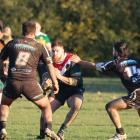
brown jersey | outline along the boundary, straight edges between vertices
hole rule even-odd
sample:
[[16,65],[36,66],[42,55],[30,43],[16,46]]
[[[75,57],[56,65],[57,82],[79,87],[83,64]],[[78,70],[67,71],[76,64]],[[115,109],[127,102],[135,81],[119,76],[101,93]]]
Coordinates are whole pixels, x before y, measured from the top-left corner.
[[25,80],[29,80],[36,79],[36,71],[38,64],[39,60],[42,60],[47,66],[47,64],[52,62],[50,58],[49,54],[46,48],[44,48],[41,44],[37,43],[34,39],[24,37],[20,39],[15,39],[11,41],[6,45],[2,51],[1,56],[0,54],[0,59],[4,60],[8,58],[9,58],[9,64],[8,75],[8,79],[11,78],[9,79]]

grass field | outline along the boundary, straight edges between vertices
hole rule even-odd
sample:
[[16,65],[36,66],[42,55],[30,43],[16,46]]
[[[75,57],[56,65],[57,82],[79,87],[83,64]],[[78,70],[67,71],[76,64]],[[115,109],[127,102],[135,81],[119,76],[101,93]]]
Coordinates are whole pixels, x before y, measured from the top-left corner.
[[[94,79],[85,78],[84,82],[86,90],[85,95],[84,103],[82,108],[77,118],[73,124],[67,131],[65,134],[65,139],[68,140],[107,140],[107,138],[113,135],[115,131],[114,127],[111,122],[104,108],[105,104],[109,101],[120,96],[125,95],[126,95],[126,91],[125,90],[121,85],[120,81],[118,79],[102,78],[92,78]],[[7,127],[8,135],[8,139],[11,140],[35,140],[39,132],[39,119],[40,113],[37,107],[23,98],[19,99],[12,105],[10,114]],[[139,125],[140,127],[140,120],[135,110],[124,111],[120,112],[123,124],[126,132],[128,136],[128,140],[140,140]],[[56,132],[65,116],[64,114],[66,114],[68,110],[67,105],[66,105],[56,112],[55,113],[53,117],[54,122],[53,123],[53,127]]]

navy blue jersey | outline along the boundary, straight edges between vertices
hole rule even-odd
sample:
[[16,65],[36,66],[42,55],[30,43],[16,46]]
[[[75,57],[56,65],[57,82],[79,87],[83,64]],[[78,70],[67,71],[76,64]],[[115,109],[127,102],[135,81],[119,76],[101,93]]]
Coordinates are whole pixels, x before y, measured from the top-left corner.
[[101,67],[103,73],[104,72],[113,72],[117,74],[120,78],[123,84],[128,91],[129,92],[131,92],[138,88],[140,88],[140,61],[132,58],[128,58],[126,59],[118,59],[111,61],[110,61],[103,63]]
[[53,63],[54,67],[60,70],[61,75],[64,75],[62,76],[73,78],[78,80],[76,81],[78,81],[76,86],[71,86],[64,83],[63,82],[63,81],[58,80],[59,84],[59,87],[60,91],[64,91],[66,93],[70,92],[69,93],[83,92],[83,81],[81,69],[79,64],[74,64],[70,59],[72,55],[71,53],[65,53],[65,59],[60,63],[55,63],[55,62]]
[[36,71],[38,64],[39,60],[42,60],[45,64],[46,65],[51,62],[52,62],[49,55],[48,51],[40,44],[38,43],[34,40],[30,38],[22,37],[24,38],[19,39],[15,39],[9,42],[4,48],[1,53],[0,58],[1,60],[5,60],[5,59],[9,58],[9,65],[8,74],[8,78],[12,79],[23,80],[36,79]]

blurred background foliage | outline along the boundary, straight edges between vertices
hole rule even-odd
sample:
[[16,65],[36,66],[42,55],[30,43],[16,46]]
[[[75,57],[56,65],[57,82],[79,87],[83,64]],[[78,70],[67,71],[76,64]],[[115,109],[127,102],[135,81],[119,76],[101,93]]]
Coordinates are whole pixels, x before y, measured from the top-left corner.
[[21,32],[21,23],[28,19],[34,19],[41,23],[43,32],[47,33],[52,41],[56,38],[60,38],[62,39],[67,50],[71,51],[78,54],[81,58],[86,60],[93,61],[101,61],[105,59],[112,59],[112,54],[111,56],[113,42],[119,40],[125,40],[130,43],[131,53],[139,58],[140,50],[139,44],[140,42],[140,0],[23,0],[25,1],[17,0],[0,0],[0,20],[3,20],[4,24],[10,26],[15,36],[20,36]]

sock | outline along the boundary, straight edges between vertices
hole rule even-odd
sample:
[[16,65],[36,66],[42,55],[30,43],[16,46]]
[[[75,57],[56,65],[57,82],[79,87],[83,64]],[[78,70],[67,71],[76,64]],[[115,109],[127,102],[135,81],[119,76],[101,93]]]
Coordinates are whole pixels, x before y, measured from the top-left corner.
[[0,121],[0,130],[4,128],[6,128],[6,121]]
[[68,128],[64,125],[66,124],[62,124],[59,130],[59,131],[63,131],[63,132]]
[[44,137],[45,133],[44,130],[40,129],[40,136]]
[[46,123],[45,128],[50,128],[48,129],[52,130],[52,122],[47,122],[47,125]]
[[122,128],[116,128],[116,132],[122,135],[124,135],[124,129]]

